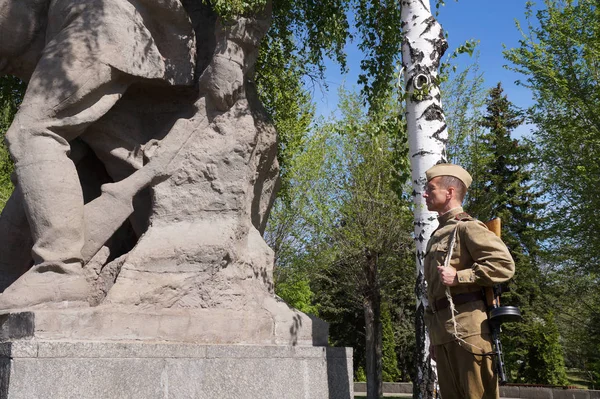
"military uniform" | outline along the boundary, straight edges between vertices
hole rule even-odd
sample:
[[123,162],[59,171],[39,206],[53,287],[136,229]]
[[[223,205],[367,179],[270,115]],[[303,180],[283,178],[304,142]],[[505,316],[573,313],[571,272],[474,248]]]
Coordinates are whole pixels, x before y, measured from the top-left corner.
[[[485,398],[498,398],[497,377],[494,372],[493,357],[474,355],[492,352],[492,346],[485,304],[482,293],[482,286],[489,286],[506,281],[513,276],[515,267],[514,262],[505,244],[481,222],[469,216],[459,206],[438,217],[439,225],[429,240],[425,256],[424,267],[429,305],[425,317],[429,330],[431,342],[434,346],[438,367],[438,379],[444,399]],[[456,229],[456,239],[449,266],[457,270],[458,285],[449,287],[456,310],[456,331],[446,297],[446,287],[440,279],[437,267],[443,265]]]

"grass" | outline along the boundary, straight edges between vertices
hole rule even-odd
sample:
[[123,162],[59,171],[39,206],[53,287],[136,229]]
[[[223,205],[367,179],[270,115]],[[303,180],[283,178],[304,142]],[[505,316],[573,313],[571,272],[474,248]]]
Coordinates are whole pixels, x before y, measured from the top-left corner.
[[588,373],[579,369],[567,369],[567,378],[569,382],[568,385],[577,387],[583,389],[599,389],[599,387],[595,386]]

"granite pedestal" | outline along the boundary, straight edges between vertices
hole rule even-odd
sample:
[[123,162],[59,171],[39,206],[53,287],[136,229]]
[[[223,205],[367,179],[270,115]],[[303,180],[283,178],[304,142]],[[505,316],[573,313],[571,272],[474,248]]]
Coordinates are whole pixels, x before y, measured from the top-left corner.
[[253,345],[235,344],[221,345],[143,340],[78,340],[74,338],[50,339],[40,338],[43,334],[36,334],[35,319],[28,313],[6,316],[0,327],[0,399],[122,399],[126,398],[139,399],[195,398],[218,399],[309,399],[332,398],[349,399],[353,397],[351,348],[332,348],[321,346],[283,345]]

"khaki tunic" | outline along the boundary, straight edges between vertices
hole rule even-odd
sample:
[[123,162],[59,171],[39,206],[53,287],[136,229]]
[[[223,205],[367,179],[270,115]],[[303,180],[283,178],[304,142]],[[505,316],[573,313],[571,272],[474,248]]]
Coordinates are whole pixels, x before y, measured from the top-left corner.
[[[437,300],[445,297],[445,287],[441,281],[436,267],[444,264],[454,229],[458,226],[457,237],[450,264],[457,272],[459,284],[449,288],[452,295],[463,293],[481,291],[481,286],[489,286],[509,280],[514,274],[515,264],[505,244],[481,222],[465,214],[462,208],[456,208],[438,217],[439,225],[430,238],[425,255],[424,268],[429,305],[425,315],[426,322],[429,328],[432,345],[440,345],[454,340],[453,332],[454,330],[449,307],[433,313],[431,304]],[[458,334],[460,338],[490,333],[487,321],[486,307],[483,301],[475,301],[456,306],[456,317]],[[455,217],[460,214],[461,220]]]
[[[499,395],[497,380],[492,357],[479,355],[493,351],[485,304],[483,300],[477,300],[456,306],[457,339],[453,336],[454,328],[449,308],[433,311],[431,305],[427,309],[425,316],[438,364],[438,379],[443,399],[498,399]],[[439,299],[446,297],[446,287],[441,282],[437,268],[444,265],[454,231],[458,227],[456,240],[449,266],[457,270],[458,285],[450,288],[451,295],[473,292],[480,292],[482,286],[489,286],[506,281],[513,276],[515,267],[514,262],[504,243],[481,222],[465,214],[461,208],[455,208],[438,218],[439,226],[434,232],[428,243],[424,264],[425,276],[428,286],[428,300],[430,304]]]

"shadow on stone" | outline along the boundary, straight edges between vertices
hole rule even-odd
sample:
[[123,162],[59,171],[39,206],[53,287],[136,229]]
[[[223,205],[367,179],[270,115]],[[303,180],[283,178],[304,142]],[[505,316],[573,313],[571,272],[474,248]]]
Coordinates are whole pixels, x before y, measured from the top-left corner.
[[16,339],[31,338],[34,334],[35,325],[34,320],[34,312],[21,312],[19,313],[8,313],[0,315],[0,342]]
[[329,395],[329,399],[345,399],[353,397],[353,390],[350,385],[353,377],[349,375],[352,369],[349,365],[348,359],[346,351],[352,348],[339,348],[329,347],[326,348],[327,370],[327,376]]
[[[8,399],[8,395],[10,383],[10,372],[11,362],[9,357],[0,357],[0,399]],[[9,354],[10,352],[10,343],[6,343],[8,344],[4,344],[7,348]]]

